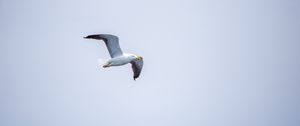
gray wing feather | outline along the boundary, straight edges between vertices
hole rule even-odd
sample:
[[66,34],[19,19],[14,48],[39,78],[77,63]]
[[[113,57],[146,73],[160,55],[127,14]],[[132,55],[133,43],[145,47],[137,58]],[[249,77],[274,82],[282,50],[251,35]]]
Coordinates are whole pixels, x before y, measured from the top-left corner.
[[141,60],[136,60],[136,59],[132,61],[131,62],[132,68],[134,75],[133,76],[134,80],[139,77],[140,74],[142,70],[143,64],[143,60],[141,57]]
[[90,39],[92,39],[103,40],[105,43],[111,57],[112,58],[122,55],[123,53],[119,45],[119,41],[117,36],[112,35],[108,34],[96,34],[94,35],[90,35],[83,38]]

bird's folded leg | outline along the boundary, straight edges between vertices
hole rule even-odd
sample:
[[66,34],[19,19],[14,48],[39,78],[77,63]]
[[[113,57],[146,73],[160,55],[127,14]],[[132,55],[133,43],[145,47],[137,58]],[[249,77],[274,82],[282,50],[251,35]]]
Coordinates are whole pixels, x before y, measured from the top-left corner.
[[98,62],[101,67],[104,68],[110,67],[110,63],[105,59],[100,59],[102,58],[98,59]]
[[111,66],[111,63],[106,63],[102,65],[102,68],[107,68]]
[[109,64],[104,64],[106,65],[102,65],[102,68],[106,68],[110,67]]

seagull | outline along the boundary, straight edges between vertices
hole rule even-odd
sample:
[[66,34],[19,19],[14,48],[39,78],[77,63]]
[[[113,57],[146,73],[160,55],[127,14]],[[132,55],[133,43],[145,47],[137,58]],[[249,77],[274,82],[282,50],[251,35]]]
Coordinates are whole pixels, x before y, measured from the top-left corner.
[[132,68],[133,72],[133,79],[136,80],[140,75],[143,65],[143,58],[140,56],[134,54],[128,53],[123,53],[119,45],[119,40],[117,36],[108,34],[93,34],[95,35],[90,35],[83,37],[86,39],[93,39],[105,41],[104,42],[107,48],[111,58],[106,61],[102,66],[103,68],[107,68],[113,66],[120,66],[125,65],[129,63],[131,63]]

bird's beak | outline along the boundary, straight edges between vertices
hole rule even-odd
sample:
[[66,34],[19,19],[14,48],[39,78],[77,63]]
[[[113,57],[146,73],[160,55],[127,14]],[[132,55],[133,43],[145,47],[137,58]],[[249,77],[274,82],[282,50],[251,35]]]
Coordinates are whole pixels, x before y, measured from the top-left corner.
[[137,61],[142,60],[142,57],[138,56],[137,57],[136,59],[139,60]]

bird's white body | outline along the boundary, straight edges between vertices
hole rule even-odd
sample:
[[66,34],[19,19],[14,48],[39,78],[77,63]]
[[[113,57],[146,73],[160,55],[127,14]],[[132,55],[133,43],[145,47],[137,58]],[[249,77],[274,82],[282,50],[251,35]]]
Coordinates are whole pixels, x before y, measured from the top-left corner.
[[124,53],[123,55],[109,59],[103,66],[106,67],[115,66],[119,66],[124,65],[129,63],[137,57],[133,54],[128,54]]

